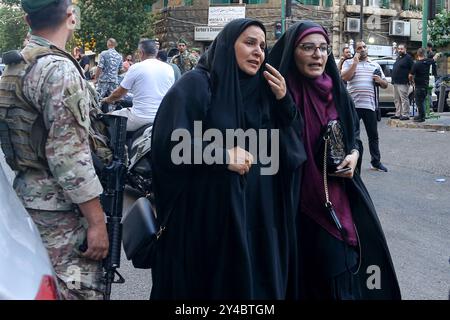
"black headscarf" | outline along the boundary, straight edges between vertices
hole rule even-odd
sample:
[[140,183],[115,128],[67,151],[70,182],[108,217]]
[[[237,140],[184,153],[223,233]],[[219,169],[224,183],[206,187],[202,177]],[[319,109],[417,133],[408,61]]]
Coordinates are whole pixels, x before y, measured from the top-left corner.
[[[247,75],[239,69],[234,46],[236,41],[246,28],[255,25],[265,31],[260,22],[249,19],[239,19],[228,23],[217,37],[194,70],[185,73],[177,83],[171,88],[162,101],[155,119],[152,135],[152,177],[158,217],[162,221],[169,217],[166,230],[158,241],[157,260],[153,272],[152,298],[255,299],[295,297],[296,255],[295,213],[298,206],[299,167],[305,158],[305,152],[297,133],[301,131],[299,115],[289,95],[273,104],[274,97],[260,71],[254,76]],[[260,161],[255,162],[247,175],[240,175],[227,169],[227,164],[175,164],[170,157],[177,142],[171,139],[175,129],[187,130],[190,134],[191,148],[208,147],[209,143],[195,137],[194,121],[202,121],[202,133],[211,128],[222,130],[255,128],[280,129],[280,164],[278,174],[270,176],[260,175]],[[226,154],[226,149],[218,147],[214,151]]]
[[[263,71],[261,67],[255,76],[251,76],[246,74],[240,70],[236,60],[235,50],[234,45],[239,36],[250,26],[256,26],[262,29],[265,35],[266,31],[264,25],[257,20],[249,19],[237,19],[228,23],[215,39],[207,51],[201,58],[196,68],[204,69],[209,73],[210,77],[212,93],[211,104],[214,108],[213,112],[217,119],[221,119],[221,123],[217,123],[217,128],[221,129],[230,128],[247,128],[245,121],[243,111],[246,104],[252,105],[256,103],[255,99],[262,99],[261,94],[267,94],[268,90],[258,91],[262,88],[269,89],[262,75]],[[265,57],[267,57],[267,50],[265,50]],[[228,116],[223,117],[224,113]]]
[[[359,121],[354,108],[354,104],[348,93],[339,73],[333,54],[329,55],[325,69],[325,73],[332,78],[333,86],[333,92],[334,100],[336,104],[336,108],[343,125],[345,142],[348,154],[353,149],[358,149],[362,154],[362,147],[358,141],[359,137]],[[300,21],[289,28],[285,34],[280,38],[271,51],[268,62],[277,69],[286,79],[292,70],[296,70],[294,55],[296,40],[299,34],[310,28],[318,27],[324,30],[322,26],[312,21]]]

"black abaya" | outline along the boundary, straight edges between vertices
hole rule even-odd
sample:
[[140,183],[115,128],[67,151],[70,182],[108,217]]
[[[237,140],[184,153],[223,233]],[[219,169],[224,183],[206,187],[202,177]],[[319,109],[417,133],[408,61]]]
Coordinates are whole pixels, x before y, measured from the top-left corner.
[[[152,141],[152,171],[158,217],[162,220],[171,211],[167,228],[158,242],[157,261],[152,272],[153,286],[151,299],[275,299],[296,298],[297,251],[296,245],[295,216],[298,204],[299,168],[305,159],[305,153],[299,137],[301,122],[300,117],[289,95],[279,101],[275,101],[259,72],[254,78],[239,73],[234,54],[234,43],[239,35],[250,25],[257,25],[264,29],[260,23],[246,18],[230,22],[218,36],[195,70],[185,74],[166,95],[162,102],[154,123]],[[194,121],[202,121],[203,131],[209,128],[217,128],[223,132],[227,129],[280,129],[280,169],[276,175],[260,175],[260,163],[253,164],[248,174],[242,176],[227,169],[227,164],[173,165],[170,154],[175,143],[171,141],[171,134],[176,129],[186,129],[193,135]],[[206,144],[194,139],[192,149],[204,149]],[[216,152],[226,159],[226,150],[217,147]]]
[[[362,144],[359,138],[359,121],[352,101],[341,79],[332,54],[328,57],[325,73],[333,79],[333,96],[338,116],[343,126],[345,147],[348,155],[353,148],[359,150],[360,155],[353,179],[344,179],[346,193],[349,199],[354,224],[358,234],[358,248],[351,247],[332,236],[321,226],[300,212],[296,221],[299,253],[299,297],[305,299],[401,299],[400,290],[386,240],[374,206],[368,192],[359,175],[362,156]],[[298,35],[310,28],[323,28],[319,25],[310,21],[303,21],[292,26],[279,40],[275,45],[270,54],[269,63],[280,71],[285,78],[296,68],[294,57],[295,45]],[[372,266],[379,267],[381,283],[380,289],[372,289],[367,286],[367,281],[371,275]],[[349,272],[359,270],[355,275]]]

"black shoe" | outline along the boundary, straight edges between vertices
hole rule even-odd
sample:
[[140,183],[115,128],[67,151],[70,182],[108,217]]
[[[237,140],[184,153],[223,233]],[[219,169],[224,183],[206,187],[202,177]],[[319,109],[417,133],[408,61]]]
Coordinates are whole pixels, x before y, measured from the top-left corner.
[[411,119],[407,116],[402,116],[398,119],[402,121],[403,121]]
[[390,119],[400,119],[400,117],[395,115],[393,116],[391,116]]
[[426,120],[424,118],[420,116],[415,116],[413,121],[416,122],[423,122]]
[[388,170],[382,163],[378,163],[380,164],[374,165],[372,163],[371,170],[374,170],[384,172],[388,172]]

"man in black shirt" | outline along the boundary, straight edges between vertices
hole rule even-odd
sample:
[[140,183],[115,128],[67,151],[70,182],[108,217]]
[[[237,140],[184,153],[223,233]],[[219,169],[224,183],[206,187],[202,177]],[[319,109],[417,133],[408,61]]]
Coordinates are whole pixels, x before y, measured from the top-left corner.
[[410,72],[409,77],[409,81],[414,82],[415,88],[415,99],[419,114],[419,115],[413,118],[415,122],[425,122],[425,109],[424,102],[427,95],[427,89],[429,81],[429,77],[430,67],[434,60],[432,59],[425,58],[425,49],[419,48],[417,52],[417,60],[414,64]]
[[394,87],[394,99],[396,110],[395,116],[392,116],[391,119],[409,120],[409,101],[408,97],[409,85],[408,75],[414,62],[410,55],[406,51],[406,47],[403,43],[398,46],[398,57],[396,61],[393,66],[392,75],[392,83]]
[[80,58],[79,63],[84,72],[87,81],[91,79],[89,71],[90,67],[89,61],[89,57],[85,55],[84,50],[85,49],[80,48],[79,52],[79,56]]

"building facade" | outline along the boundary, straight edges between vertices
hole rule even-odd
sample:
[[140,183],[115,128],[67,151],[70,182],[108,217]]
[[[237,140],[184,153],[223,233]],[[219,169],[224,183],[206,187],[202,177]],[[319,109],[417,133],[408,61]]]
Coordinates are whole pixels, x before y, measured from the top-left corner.
[[[404,43],[413,51],[421,46],[422,36],[422,10],[423,0],[292,0],[292,15],[285,20],[287,28],[297,21],[306,19],[316,21],[325,27],[331,35],[334,55],[338,56],[344,46],[360,39],[360,19],[361,1],[363,1],[363,39],[369,46],[369,54],[376,56],[392,55],[396,44]],[[263,22],[267,30],[267,42],[270,47],[276,40],[276,30],[282,19],[281,0],[159,0],[153,4],[152,11],[157,14],[158,19],[155,23],[155,33],[164,48],[175,47],[177,39],[182,38],[188,41],[190,47],[197,47],[203,50],[207,48],[222,27],[211,25],[211,19],[208,19],[209,7],[245,7],[245,16],[257,19]],[[438,12],[445,7],[448,11],[450,0],[435,0]]]

